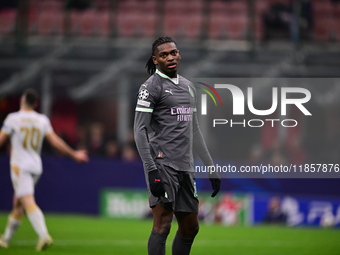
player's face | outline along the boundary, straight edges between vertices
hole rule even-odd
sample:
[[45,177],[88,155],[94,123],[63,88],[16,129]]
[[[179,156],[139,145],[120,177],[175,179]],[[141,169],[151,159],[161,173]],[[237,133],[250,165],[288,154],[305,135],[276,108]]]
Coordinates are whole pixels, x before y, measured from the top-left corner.
[[154,64],[158,65],[158,70],[167,75],[171,78],[175,78],[177,75],[177,70],[181,59],[180,52],[177,48],[175,43],[171,42],[169,43],[165,43],[157,47],[154,53],[153,60]]

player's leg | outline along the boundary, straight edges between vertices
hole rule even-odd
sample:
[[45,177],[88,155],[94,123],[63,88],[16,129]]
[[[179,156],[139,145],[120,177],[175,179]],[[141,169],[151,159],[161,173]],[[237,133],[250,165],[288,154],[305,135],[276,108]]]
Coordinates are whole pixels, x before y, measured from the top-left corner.
[[153,224],[153,228],[150,235],[148,242],[148,255],[165,255],[165,246],[167,237],[170,231],[173,215],[173,211],[170,203],[165,204],[161,203],[153,207],[152,209],[154,221]]
[[172,254],[175,255],[186,255],[190,254],[191,247],[195,237],[197,234],[199,229],[198,214],[196,213],[176,212],[175,214],[178,224],[178,230],[173,241],[172,248]]
[[32,226],[39,237],[39,241],[37,246],[37,250],[41,250],[46,248],[51,245],[53,241],[49,234],[46,226],[44,214],[43,213],[36,203],[33,195],[27,195],[20,198],[20,201],[24,208],[26,212],[28,218]]
[[16,193],[20,200],[20,202],[26,212],[26,214],[32,226],[39,237],[39,241],[37,246],[37,250],[41,250],[46,248],[51,245],[53,241],[49,234],[46,226],[44,214],[38,206],[35,201],[34,194],[34,187],[41,175],[38,175],[26,172],[21,172],[20,182]]
[[178,224],[178,230],[172,244],[172,254],[177,255],[189,255],[193,241],[198,232],[199,228],[198,217],[198,206],[199,202],[197,196],[195,177],[194,173],[190,172],[180,172],[180,186],[176,200],[175,209],[175,214]]
[[5,230],[4,235],[1,237],[0,242],[0,247],[3,248],[8,248],[8,245],[13,236],[16,232],[18,228],[21,224],[24,212],[22,207],[19,201],[16,196],[15,194],[13,197],[13,208],[8,218],[8,221]]

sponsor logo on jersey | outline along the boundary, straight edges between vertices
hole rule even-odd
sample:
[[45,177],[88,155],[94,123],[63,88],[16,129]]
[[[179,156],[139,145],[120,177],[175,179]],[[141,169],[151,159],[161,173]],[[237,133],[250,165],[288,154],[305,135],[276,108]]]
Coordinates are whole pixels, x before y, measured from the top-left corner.
[[194,109],[190,107],[186,107],[182,106],[183,107],[172,107],[171,110],[171,115],[177,115],[177,121],[192,121],[192,117],[193,111]]
[[149,107],[150,107],[150,102],[141,100],[139,99],[137,102],[137,104],[142,106]]
[[165,90],[165,92],[170,93],[172,96],[173,94],[172,89],[168,90]]

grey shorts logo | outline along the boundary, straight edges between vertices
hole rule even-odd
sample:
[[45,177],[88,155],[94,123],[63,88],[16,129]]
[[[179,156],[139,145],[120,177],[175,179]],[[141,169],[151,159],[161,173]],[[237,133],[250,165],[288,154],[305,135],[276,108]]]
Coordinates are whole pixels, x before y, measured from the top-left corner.
[[198,197],[197,188],[196,187],[196,183],[194,180],[194,197]]

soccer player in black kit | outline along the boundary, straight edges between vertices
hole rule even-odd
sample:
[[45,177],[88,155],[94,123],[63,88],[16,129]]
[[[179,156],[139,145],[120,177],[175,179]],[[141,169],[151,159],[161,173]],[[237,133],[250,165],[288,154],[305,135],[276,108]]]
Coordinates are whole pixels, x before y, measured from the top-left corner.
[[[198,216],[198,202],[193,161],[193,148],[207,167],[214,165],[198,125],[196,109],[196,89],[190,81],[177,74],[178,67],[181,57],[176,44],[170,37],[160,37],[152,44],[152,53],[146,65],[150,77],[140,88],[138,96],[135,115],[134,132],[136,144],[143,163],[148,190],[150,206],[152,210],[154,219],[152,231],[148,243],[148,255],[164,255],[166,240],[170,230],[174,213],[178,223],[178,230],[172,244],[172,255],[189,255],[193,241],[199,229]],[[220,191],[221,181],[217,174],[210,174],[213,191],[212,198]]]

